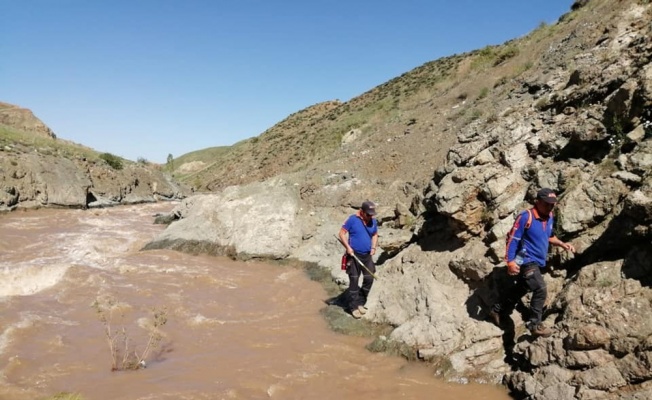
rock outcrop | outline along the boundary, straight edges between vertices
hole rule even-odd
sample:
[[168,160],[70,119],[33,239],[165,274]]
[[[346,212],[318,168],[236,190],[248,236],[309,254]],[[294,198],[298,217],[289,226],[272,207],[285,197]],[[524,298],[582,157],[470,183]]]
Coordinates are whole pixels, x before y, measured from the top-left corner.
[[30,111],[30,110],[6,103],[0,102],[0,124],[1,124],[13,127],[22,131],[31,132],[36,135],[47,138],[56,138],[56,134]]
[[5,151],[0,159],[0,211],[8,211],[18,208],[58,207],[81,208],[110,206],[121,204],[132,204],[185,198],[185,189],[164,174],[149,167],[136,164],[127,165],[122,170],[115,170],[103,162],[94,162],[81,159],[71,159],[49,155],[29,153],[10,153]]
[[0,102],[0,212],[18,208],[61,207],[80,208],[99,207],[177,199],[183,198],[189,190],[176,182],[156,165],[145,163],[120,162],[120,168],[116,169],[91,149],[56,137],[54,133],[28,110]]

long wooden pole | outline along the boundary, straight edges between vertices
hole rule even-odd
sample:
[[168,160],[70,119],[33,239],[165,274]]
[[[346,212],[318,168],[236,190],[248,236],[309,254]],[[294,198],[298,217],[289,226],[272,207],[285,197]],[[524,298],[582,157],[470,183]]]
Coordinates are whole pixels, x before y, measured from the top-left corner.
[[[350,254],[358,264],[368,272],[374,279],[378,279],[376,275],[371,271],[367,268],[367,266],[362,263],[355,254]],[[338,235],[334,235],[337,239],[345,248],[346,250],[346,245]]]

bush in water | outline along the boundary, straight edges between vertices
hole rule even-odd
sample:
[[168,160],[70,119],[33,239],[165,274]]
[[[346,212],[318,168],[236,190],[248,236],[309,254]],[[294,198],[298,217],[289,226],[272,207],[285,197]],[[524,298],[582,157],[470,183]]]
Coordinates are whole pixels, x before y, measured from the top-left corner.
[[126,370],[135,370],[146,367],[145,361],[152,351],[154,349],[158,348],[164,336],[163,332],[159,329],[167,323],[167,312],[165,308],[161,309],[153,309],[151,318],[141,324],[147,331],[147,341],[144,350],[140,353],[135,349],[130,351],[130,338],[127,333],[125,326],[121,325],[119,329],[114,329],[112,325],[114,313],[120,312],[121,318],[124,319],[124,311],[130,307],[126,304],[117,302],[113,297],[98,298],[93,302],[92,306],[95,310],[100,321],[104,327],[104,333],[108,344],[112,362],[111,367],[111,371]]

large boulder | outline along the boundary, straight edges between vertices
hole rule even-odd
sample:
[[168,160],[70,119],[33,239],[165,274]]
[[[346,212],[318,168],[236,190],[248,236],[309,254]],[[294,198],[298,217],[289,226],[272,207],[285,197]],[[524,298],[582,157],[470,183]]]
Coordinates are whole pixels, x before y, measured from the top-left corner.
[[174,212],[180,215],[181,219],[173,223],[152,242],[153,247],[158,242],[175,242],[182,241],[200,243],[207,243],[224,248],[233,248],[236,252],[255,257],[286,258],[301,239],[301,233],[298,222],[299,206],[297,191],[295,187],[287,185],[281,180],[274,180],[264,183],[258,183],[245,186],[231,186],[217,194],[196,195],[185,200]]

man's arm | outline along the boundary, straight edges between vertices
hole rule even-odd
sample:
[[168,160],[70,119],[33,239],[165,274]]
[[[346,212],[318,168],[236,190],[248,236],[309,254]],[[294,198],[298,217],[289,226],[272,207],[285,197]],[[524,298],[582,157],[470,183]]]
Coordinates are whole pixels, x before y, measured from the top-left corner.
[[507,271],[509,275],[518,275],[520,271],[520,266],[514,261],[519,243],[524,233],[527,219],[525,216],[528,212],[522,212],[515,221],[511,230],[508,235],[509,238],[506,247],[506,251],[505,260],[507,264]]
[[567,251],[569,251],[573,253],[577,252],[576,251],[573,245],[562,241],[555,236],[551,236],[549,239],[549,243],[555,246],[561,247]]
[[341,244],[345,247],[347,254],[353,255],[353,250],[350,246],[348,242],[348,232],[345,228],[341,228],[338,235],[340,239]]
[[376,232],[372,237],[371,239],[372,243],[371,253],[369,253],[373,256],[376,252],[378,237],[378,233]]

